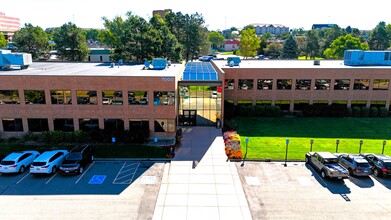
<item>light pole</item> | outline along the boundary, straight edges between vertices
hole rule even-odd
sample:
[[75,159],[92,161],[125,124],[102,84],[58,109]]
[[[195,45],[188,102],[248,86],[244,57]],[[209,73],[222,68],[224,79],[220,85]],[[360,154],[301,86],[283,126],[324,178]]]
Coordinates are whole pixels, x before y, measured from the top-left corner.
[[312,152],[312,146],[314,142],[314,140],[312,138],[310,141],[310,152]]
[[360,140],[360,143],[359,154],[361,154],[361,149],[363,142],[363,140]]
[[338,153],[338,146],[340,142],[337,138],[336,143],[336,153]]
[[285,162],[284,167],[287,167],[287,159],[288,149],[289,139],[286,139],[286,149]]
[[244,166],[244,161],[246,158],[248,150],[248,146],[249,138],[247,138],[245,139],[246,145],[246,152],[243,160],[241,166]]
[[386,144],[386,140],[384,140],[383,143],[382,154],[384,154],[384,149]]

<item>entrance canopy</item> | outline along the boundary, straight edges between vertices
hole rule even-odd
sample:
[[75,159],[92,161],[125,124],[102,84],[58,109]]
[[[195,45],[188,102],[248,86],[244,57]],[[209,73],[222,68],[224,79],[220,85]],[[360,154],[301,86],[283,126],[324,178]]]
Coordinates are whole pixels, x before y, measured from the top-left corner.
[[184,69],[182,80],[185,81],[213,81],[218,80],[218,76],[217,73],[210,62],[189,62],[186,64],[185,71]]

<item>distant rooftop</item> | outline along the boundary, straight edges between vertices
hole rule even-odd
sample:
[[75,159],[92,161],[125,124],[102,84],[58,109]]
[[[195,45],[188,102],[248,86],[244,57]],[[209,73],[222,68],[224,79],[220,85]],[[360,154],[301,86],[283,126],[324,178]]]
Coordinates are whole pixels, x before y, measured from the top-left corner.
[[9,75],[14,75],[18,76],[23,75],[50,76],[127,76],[150,77],[174,77],[184,69],[184,65],[182,64],[175,63],[163,70],[143,70],[144,65],[123,65],[111,67],[111,63],[88,63],[58,62],[33,62],[28,69],[18,70],[4,70],[0,71],[0,76]]

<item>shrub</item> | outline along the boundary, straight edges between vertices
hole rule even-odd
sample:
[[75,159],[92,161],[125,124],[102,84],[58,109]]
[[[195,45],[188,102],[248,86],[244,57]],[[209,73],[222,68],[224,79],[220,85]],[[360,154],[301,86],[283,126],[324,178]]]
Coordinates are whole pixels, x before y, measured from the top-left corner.
[[8,140],[9,143],[15,143],[19,142],[20,139],[17,137],[9,137]]
[[367,107],[361,107],[361,117],[369,117],[370,113],[370,109]]
[[356,106],[352,108],[352,116],[355,117],[360,117],[361,115],[361,108],[357,106]]
[[26,133],[26,134],[22,136],[21,140],[24,142],[33,141],[37,141],[39,137],[39,136],[31,132],[30,132]]
[[346,109],[346,117],[351,117],[352,115],[352,107],[351,109],[350,107]]
[[389,114],[389,110],[385,107],[381,107],[379,108],[379,112],[378,116],[381,117],[387,117]]
[[370,117],[378,117],[378,112],[379,114],[378,109],[377,107],[376,107],[371,107],[370,110]]

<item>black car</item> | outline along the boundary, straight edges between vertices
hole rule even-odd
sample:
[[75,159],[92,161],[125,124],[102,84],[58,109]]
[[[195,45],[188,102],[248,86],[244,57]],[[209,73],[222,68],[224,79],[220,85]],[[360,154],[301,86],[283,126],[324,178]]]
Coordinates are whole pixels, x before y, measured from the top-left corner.
[[391,175],[391,158],[390,156],[375,154],[365,154],[367,155],[362,155],[369,163],[370,164],[373,171],[373,174],[378,177],[386,177],[389,175]]
[[88,145],[78,145],[71,150],[62,163],[59,168],[60,173],[62,174],[66,174],[83,173],[86,168],[94,159],[94,150],[92,146]]

